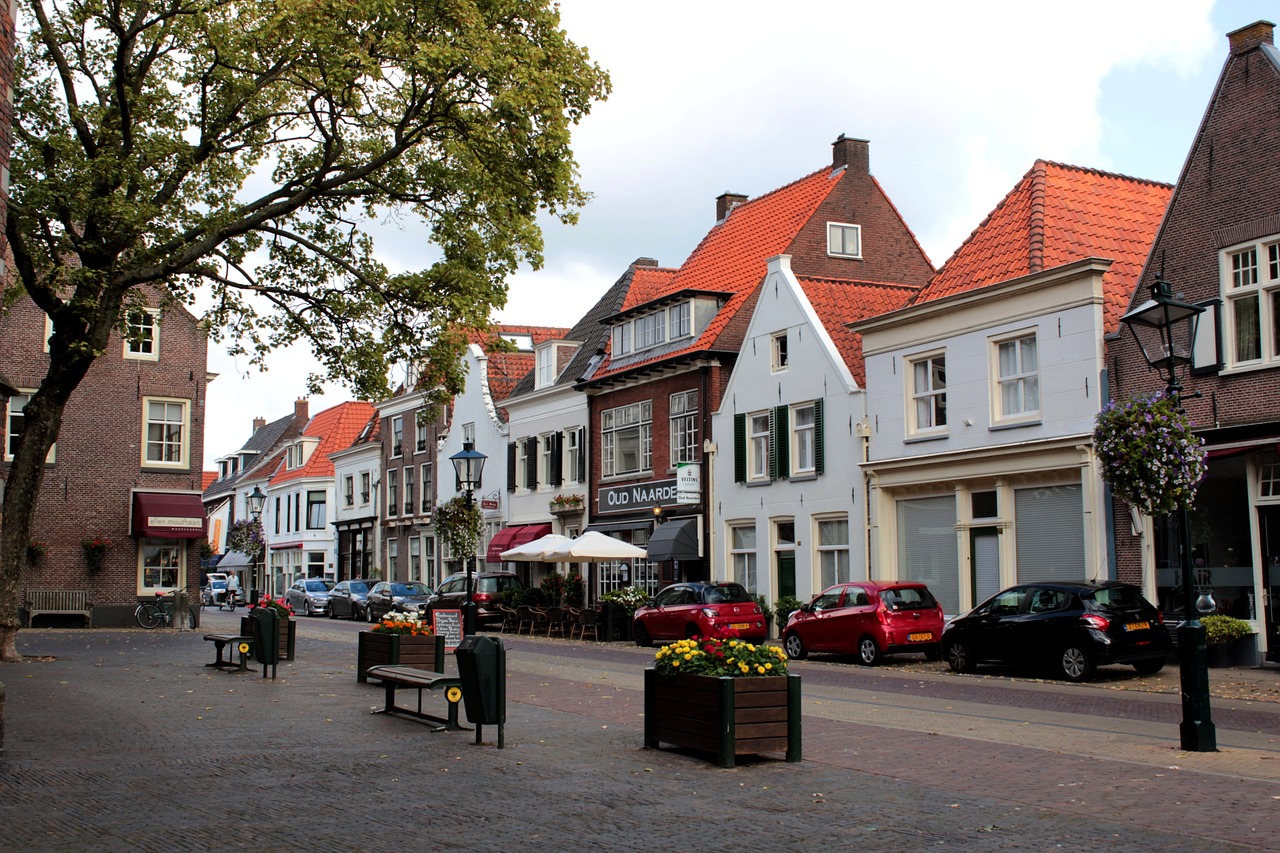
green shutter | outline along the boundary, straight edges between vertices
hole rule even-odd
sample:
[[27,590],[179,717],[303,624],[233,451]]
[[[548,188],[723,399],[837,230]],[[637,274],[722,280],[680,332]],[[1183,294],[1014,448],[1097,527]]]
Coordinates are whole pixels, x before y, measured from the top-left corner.
[[746,414],[734,414],[734,482],[739,483],[746,482],[747,478],[746,418]]
[[770,427],[771,461],[771,479],[788,479],[790,471],[789,451],[790,447],[789,414],[788,406],[776,406]]
[[824,433],[823,410],[823,399],[816,399],[814,403],[814,441],[815,463],[815,473],[821,476],[824,472]]

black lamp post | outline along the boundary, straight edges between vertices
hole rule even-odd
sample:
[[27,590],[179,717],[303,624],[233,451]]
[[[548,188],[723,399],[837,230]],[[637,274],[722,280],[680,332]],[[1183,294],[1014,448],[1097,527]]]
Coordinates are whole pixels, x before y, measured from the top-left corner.
[[[1178,509],[1178,517],[1184,622],[1178,629],[1178,640],[1183,718],[1180,725],[1181,747],[1187,751],[1203,752],[1216,751],[1216,730],[1211,718],[1205,633],[1197,611],[1192,572],[1188,508],[1184,505]],[[1203,308],[1175,298],[1170,284],[1158,275],[1151,286],[1151,298],[1120,319],[1132,333],[1149,365],[1167,374],[1167,391],[1181,410],[1182,387],[1177,378],[1178,365],[1190,365],[1198,320]]]
[[[247,508],[254,521],[259,525],[259,531],[261,535],[261,517],[267,496],[256,484],[253,492],[246,497]],[[251,582],[249,605],[256,606],[261,594],[259,584],[261,577],[262,570],[259,565],[259,560],[255,555],[255,560]],[[265,558],[265,537],[263,537],[263,558]]]
[[[473,492],[481,487],[482,472],[487,456],[475,450],[472,442],[464,442],[462,451],[449,457],[456,471],[457,490],[465,490],[469,511],[474,509]],[[473,596],[475,554],[473,548],[471,554],[466,557],[467,585],[467,592],[462,614],[464,635],[471,636],[476,632],[476,607]]]

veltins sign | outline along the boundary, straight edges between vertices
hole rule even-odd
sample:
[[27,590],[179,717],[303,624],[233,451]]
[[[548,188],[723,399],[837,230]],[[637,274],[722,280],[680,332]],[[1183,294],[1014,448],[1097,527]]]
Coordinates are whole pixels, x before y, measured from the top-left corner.
[[598,513],[608,513],[650,509],[653,505],[668,506],[677,504],[677,478],[623,486],[601,487],[598,492]]
[[677,503],[683,505],[700,503],[701,499],[700,478],[700,463],[681,463],[677,468]]

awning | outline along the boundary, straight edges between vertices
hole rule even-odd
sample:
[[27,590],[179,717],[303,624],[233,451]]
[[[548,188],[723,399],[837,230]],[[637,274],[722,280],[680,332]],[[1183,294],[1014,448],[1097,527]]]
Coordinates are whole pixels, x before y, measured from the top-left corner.
[[671,520],[657,526],[649,538],[647,545],[648,559],[652,562],[660,562],[674,560],[695,560],[701,558],[697,519],[693,518]]
[[133,535],[162,538],[202,539],[206,534],[206,517],[201,495],[196,493],[133,492],[131,530]]
[[252,558],[246,553],[236,550],[232,550],[227,552],[217,564],[218,570],[251,567],[255,564]]
[[511,526],[504,528],[495,535],[489,544],[486,556],[486,561],[492,563],[502,563],[501,553],[523,544],[530,542],[551,532],[551,524],[547,523]]

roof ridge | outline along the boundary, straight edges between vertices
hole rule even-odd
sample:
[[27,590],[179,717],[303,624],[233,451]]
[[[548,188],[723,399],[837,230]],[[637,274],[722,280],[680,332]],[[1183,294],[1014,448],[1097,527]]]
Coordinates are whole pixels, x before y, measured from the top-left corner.
[[1028,226],[1028,270],[1033,273],[1044,271],[1045,238],[1045,220],[1047,165],[1045,161],[1037,159],[1030,172],[1030,206]]
[[1123,173],[1110,171],[1094,167],[1080,166],[1057,161],[1040,158],[1035,163],[1077,172],[1094,174],[1103,177],[1124,180],[1156,187],[1162,187],[1172,189],[1174,185],[1166,182],[1143,178]]
[[922,289],[923,285],[913,285],[896,282],[888,282],[865,279],[851,279],[826,276],[804,275],[795,275],[796,280],[803,282],[807,281],[854,286],[870,286],[916,291]]

